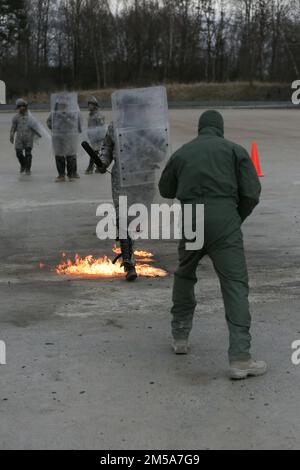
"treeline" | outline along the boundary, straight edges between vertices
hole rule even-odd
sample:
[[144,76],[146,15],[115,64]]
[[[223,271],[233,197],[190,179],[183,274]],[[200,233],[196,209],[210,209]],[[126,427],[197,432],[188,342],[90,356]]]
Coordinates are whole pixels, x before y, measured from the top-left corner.
[[255,80],[288,82],[300,77],[300,0],[270,0],[43,0],[0,0],[0,78],[6,81],[10,95],[64,88],[88,89],[129,85],[144,85],[161,82],[189,83],[202,81],[211,82],[245,80],[251,83]]

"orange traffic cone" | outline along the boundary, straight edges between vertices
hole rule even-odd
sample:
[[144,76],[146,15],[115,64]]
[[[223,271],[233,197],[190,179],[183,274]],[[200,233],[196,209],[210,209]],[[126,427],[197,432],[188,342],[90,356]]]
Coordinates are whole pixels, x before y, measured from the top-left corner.
[[265,175],[262,171],[260,165],[259,153],[258,152],[257,143],[254,141],[252,145],[252,148],[251,159],[259,177],[264,177]]

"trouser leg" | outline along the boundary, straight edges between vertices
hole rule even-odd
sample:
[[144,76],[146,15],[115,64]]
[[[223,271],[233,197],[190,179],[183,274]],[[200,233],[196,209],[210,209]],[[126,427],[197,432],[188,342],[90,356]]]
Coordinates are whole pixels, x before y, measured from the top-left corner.
[[249,292],[247,268],[244,251],[242,231],[239,228],[225,239],[216,243],[208,253],[213,262],[215,270],[219,278],[224,302],[226,318],[229,331],[229,361],[250,360],[251,337],[250,333],[251,319],[248,297]]
[[20,163],[21,171],[25,171],[25,159],[23,151],[24,150],[16,149],[16,155],[19,162]]
[[[120,242],[121,255],[123,262],[124,267],[129,266],[135,266],[134,253],[134,243],[128,232],[128,227],[130,223],[130,217],[128,220],[127,215],[121,214],[119,204],[117,197],[114,197],[114,202],[116,214],[117,232],[118,235],[116,240]],[[126,238],[120,239],[121,233],[124,238],[126,235]],[[122,224],[122,229],[120,228]]]
[[66,164],[65,163],[65,157],[63,156],[56,156],[55,158],[56,160],[56,164],[58,173],[60,177],[64,177],[65,175]]
[[179,266],[174,276],[173,295],[173,306],[171,312],[173,316],[172,323],[172,334],[175,339],[187,339],[191,331],[196,303],[194,291],[194,287],[197,281],[196,270],[200,260],[203,255],[201,250],[197,251],[189,251],[185,250],[185,241],[181,240],[179,247]]
[[31,171],[32,161],[32,149],[29,147],[28,146],[25,150],[25,170],[26,172],[30,172]]
[[71,177],[76,175],[77,173],[77,161],[76,156],[67,156],[67,173],[68,177]]
[[93,160],[90,158],[89,164],[86,171],[88,172],[92,172],[93,171],[95,166]]
[[77,156],[73,156],[74,173],[76,175],[78,174],[77,161]]
[[125,267],[128,266],[134,266],[135,264],[133,254],[133,242],[129,235],[127,239],[120,240],[120,245],[122,256],[123,263]]

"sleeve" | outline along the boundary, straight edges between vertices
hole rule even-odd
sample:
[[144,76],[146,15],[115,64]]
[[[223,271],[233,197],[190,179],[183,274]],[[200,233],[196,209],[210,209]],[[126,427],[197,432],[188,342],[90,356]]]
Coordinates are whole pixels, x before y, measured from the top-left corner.
[[174,154],[170,159],[167,164],[161,176],[159,183],[159,190],[162,197],[169,199],[175,199],[177,192],[177,187],[178,183],[176,167],[177,167],[177,159],[178,155]]
[[112,124],[110,124],[106,135],[104,139],[101,147],[100,158],[102,162],[104,167],[107,168],[109,167],[113,160],[113,153],[115,144],[114,137],[114,132]]
[[247,151],[242,148],[238,148],[233,150],[237,158],[237,169],[238,191],[239,198],[238,209],[239,214],[243,222],[250,215],[254,209],[258,204],[260,199],[261,189],[261,185],[256,171]]
[[10,132],[10,136],[13,137],[14,137],[15,134],[17,130],[17,118],[15,115],[12,121],[12,124]]
[[47,121],[47,125],[50,130],[52,130],[52,112],[48,117]]

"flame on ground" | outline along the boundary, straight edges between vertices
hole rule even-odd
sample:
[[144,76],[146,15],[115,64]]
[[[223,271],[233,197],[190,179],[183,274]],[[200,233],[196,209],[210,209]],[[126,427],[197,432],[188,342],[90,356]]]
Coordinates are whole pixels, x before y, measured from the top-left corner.
[[[124,269],[120,260],[118,260],[115,264],[106,256],[99,258],[95,258],[91,255],[82,258],[76,254],[74,263],[70,259],[64,260],[56,267],[56,272],[61,275],[70,275],[82,277],[86,276],[93,277],[91,276],[100,277],[124,277]],[[165,270],[151,266],[152,265],[144,264],[138,262],[136,265],[136,269],[139,276],[144,277],[165,277],[169,274]],[[139,252],[148,256],[153,255],[146,252]],[[139,256],[137,251],[134,255]],[[113,251],[116,253],[115,248]],[[150,261],[154,261],[151,258]]]
[[[153,258],[154,255],[150,252],[139,250],[135,250],[134,252],[134,256],[142,258],[145,258],[145,261],[151,261],[150,257],[151,258]],[[116,255],[121,254],[121,249],[115,245],[112,250]]]

